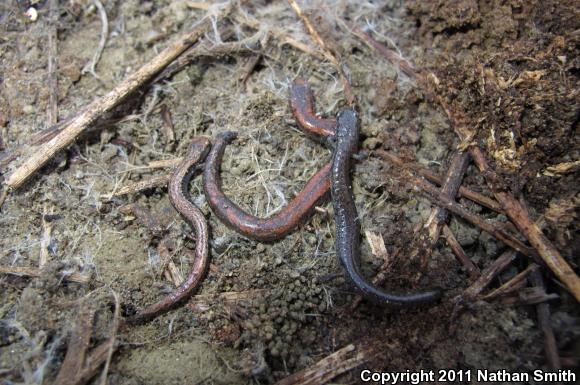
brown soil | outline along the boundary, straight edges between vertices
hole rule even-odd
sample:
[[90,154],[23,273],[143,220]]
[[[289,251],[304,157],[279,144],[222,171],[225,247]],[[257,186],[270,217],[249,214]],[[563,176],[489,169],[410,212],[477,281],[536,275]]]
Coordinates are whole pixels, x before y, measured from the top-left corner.
[[[157,246],[163,237],[174,242],[174,262],[185,276],[195,242],[189,227],[173,210],[164,187],[112,199],[106,197],[120,186],[169,172],[145,167],[150,162],[184,155],[191,137],[236,129],[241,135],[226,151],[222,174],[226,193],[248,211],[265,216],[282,207],[330,157],[331,151],[298,131],[287,103],[288,85],[298,76],[310,80],[321,115],[334,116],[346,102],[333,65],[291,47],[275,36],[279,30],[317,49],[286,1],[258,1],[240,6],[272,34],[261,51],[262,59],[244,84],[241,80],[249,54],[199,59],[181,71],[133,96],[116,114],[136,114],[139,118],[90,132],[57,157],[25,187],[11,194],[0,212],[0,266],[38,266],[45,213],[52,227],[48,266],[38,278],[0,275],[0,377],[8,383],[52,383],[61,365],[78,310],[77,301],[95,290],[111,289],[120,296],[123,315],[129,315],[160,298],[173,286],[163,277]],[[397,257],[383,287],[401,292],[440,286],[447,290],[443,302],[426,308],[397,310],[363,302],[352,311],[355,294],[343,277],[334,252],[334,227],[331,204],[324,205],[328,215],[315,215],[306,226],[282,240],[267,245],[245,239],[218,222],[205,201],[198,177],[190,188],[195,203],[206,213],[211,229],[211,268],[198,294],[213,295],[201,312],[182,307],[143,325],[121,329],[108,377],[111,384],[269,384],[311,365],[349,343],[364,341],[386,347],[363,367],[391,371],[447,368],[525,371],[548,367],[534,307],[479,301],[460,307],[453,300],[472,282],[443,240],[438,243],[426,269],[418,274],[406,257],[413,243],[414,229],[429,216],[431,204],[413,194],[398,169],[371,155],[355,166],[353,187],[364,230],[381,234],[390,254]],[[580,136],[580,9],[576,1],[499,1],[454,0],[446,1],[322,2],[308,10],[330,45],[341,53],[349,69],[361,117],[363,150],[386,149],[444,174],[449,159],[459,142],[442,110],[407,77],[356,38],[332,15],[351,21],[420,67],[432,71],[439,80],[438,94],[451,106],[466,113],[467,123],[506,187],[524,202],[534,219],[542,219],[544,231],[574,268],[580,263],[578,224]],[[90,0],[60,1],[58,23],[58,72],[59,118],[64,119],[113,87],[206,13],[181,1],[104,1],[110,25],[108,41],[95,71],[99,79],[81,71],[98,46],[102,23]],[[36,1],[40,19],[30,23],[15,2],[0,2],[0,152],[15,148],[46,127],[48,3]],[[580,348],[579,307],[571,295],[546,271],[547,292],[560,295],[550,306],[558,346],[565,365],[576,365]],[[450,227],[472,260],[483,270],[505,250],[505,246],[461,219],[451,217]],[[156,216],[163,229],[151,232],[139,219],[118,211],[123,204],[137,202]],[[111,308],[103,295],[101,300],[91,346],[106,339],[111,329]],[[176,146],[166,145],[159,105],[170,109],[176,134]],[[462,184],[490,196],[484,177],[471,165]],[[362,252],[366,275],[376,275],[382,262],[363,241]],[[265,288],[252,299],[233,304],[217,298],[218,293],[248,291]],[[253,34],[235,9],[223,26],[233,26],[240,39]],[[528,261],[521,257],[492,284],[496,287],[527,267]],[[74,272],[92,275],[89,284],[65,282],[61,276]],[[461,201],[490,220],[505,220],[504,216]],[[357,384],[360,367],[334,381]],[[20,163],[16,161],[1,169],[0,182]]]

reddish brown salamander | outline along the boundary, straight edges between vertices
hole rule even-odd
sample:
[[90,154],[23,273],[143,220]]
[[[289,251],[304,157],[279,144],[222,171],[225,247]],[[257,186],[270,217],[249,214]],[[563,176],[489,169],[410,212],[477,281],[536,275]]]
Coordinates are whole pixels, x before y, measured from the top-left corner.
[[210,147],[209,139],[202,137],[194,137],[189,150],[183,160],[174,171],[169,182],[169,198],[174,207],[195,231],[196,235],[195,259],[187,278],[175,291],[156,303],[147,307],[128,319],[132,323],[144,322],[168,311],[189,298],[200,283],[205,274],[208,264],[208,228],[206,220],[202,212],[191,202],[188,187],[197,165],[205,159]]
[[261,241],[275,241],[285,236],[308,219],[314,210],[315,206],[320,204],[328,195],[330,187],[330,163],[327,164],[311,178],[300,193],[295,197],[279,212],[267,218],[259,218],[247,213],[234,203],[222,192],[220,172],[222,158],[227,144],[236,139],[237,133],[233,132],[226,132],[219,135],[206,159],[203,175],[203,186],[206,198],[212,210],[218,218],[230,228],[239,233],[249,238]]
[[307,82],[303,79],[299,79],[294,82],[290,88],[290,97],[289,97],[291,109],[294,115],[304,132],[317,139],[335,136],[336,119],[319,118],[314,112],[313,103],[313,96],[310,88]]
[[363,276],[360,269],[360,234],[358,214],[352,192],[350,172],[352,155],[357,151],[359,133],[359,129],[357,113],[352,109],[347,109],[340,112],[337,120],[336,145],[332,163],[331,178],[331,190],[336,226],[336,253],[348,277],[364,297],[379,303],[391,305],[413,305],[435,301],[441,296],[441,291],[437,290],[420,293],[400,295],[388,293],[368,282]]

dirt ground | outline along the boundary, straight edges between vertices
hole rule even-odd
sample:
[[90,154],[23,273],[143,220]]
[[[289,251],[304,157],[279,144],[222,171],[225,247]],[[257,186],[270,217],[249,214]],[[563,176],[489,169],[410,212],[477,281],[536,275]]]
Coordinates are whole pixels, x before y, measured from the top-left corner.
[[[443,110],[412,80],[349,32],[345,19],[438,78],[437,96],[465,113],[465,122],[475,133],[471,143],[481,147],[508,190],[518,197],[576,271],[580,253],[578,228],[580,136],[580,8],[575,1],[468,0],[432,1],[345,1],[309,2],[304,7],[332,49],[341,54],[349,73],[361,118],[361,147],[369,153],[354,169],[353,187],[363,231],[382,235],[388,254],[394,257],[383,288],[405,293],[437,286],[446,289],[442,301],[431,306],[407,309],[382,307],[363,301],[355,307],[356,293],[344,278],[335,256],[332,205],[328,203],[303,227],[278,242],[264,243],[249,240],[227,228],[214,216],[204,198],[199,177],[191,184],[191,196],[207,217],[211,232],[211,266],[192,307],[181,307],[142,325],[119,328],[107,380],[111,384],[271,384],[306,368],[349,344],[377,347],[362,364],[332,380],[336,383],[358,384],[362,368],[393,371],[448,368],[524,371],[548,367],[535,306],[500,300],[458,303],[457,298],[473,281],[441,238],[424,268],[408,258],[417,228],[429,217],[432,205],[414,192],[399,168],[374,155],[376,149],[388,150],[443,175],[459,142]],[[110,116],[130,116],[121,123],[97,125],[54,159],[24,187],[10,194],[0,211],[0,266],[37,268],[42,251],[49,261],[36,277],[0,274],[0,377],[4,384],[51,384],[61,367],[82,303],[96,311],[89,348],[95,348],[113,333],[116,292],[121,317],[130,315],[174,289],[163,273],[167,263],[158,251],[161,242],[171,243],[173,261],[183,276],[187,274],[196,240],[191,230],[171,206],[164,185],[129,195],[113,195],[124,185],[169,174],[169,169],[149,167],[151,162],[183,156],[193,135],[213,136],[227,130],[239,131],[239,138],[226,149],[222,174],[225,192],[244,209],[263,217],[278,211],[331,156],[331,150],[299,132],[288,105],[288,86],[298,77],[309,79],[320,115],[333,116],[347,103],[334,65],[320,58],[320,50],[285,1],[238,1],[226,19],[220,19],[204,39],[211,45],[261,34],[258,49],[224,56],[197,58],[185,68],[140,90]],[[100,45],[102,21],[92,0],[58,1],[58,114],[61,121],[110,90],[209,12],[189,2],[102,0],[109,22],[107,41],[94,74],[83,70]],[[27,2],[1,1],[0,12],[0,181],[4,181],[23,160],[4,161],[18,145],[32,152],[27,140],[46,127],[50,90],[47,84],[48,1],[37,2],[38,20],[33,23],[22,14]],[[563,368],[577,367],[580,354],[580,313],[577,301],[547,269],[543,270],[551,307],[551,319]],[[473,262],[482,270],[507,250],[505,245],[457,216],[450,216],[448,225]],[[462,185],[492,197],[483,175],[471,163]],[[375,276],[383,263],[363,238],[361,253],[367,277]],[[525,269],[530,261],[521,255],[493,282],[487,293]],[[507,222],[506,217],[463,199],[458,200],[493,223]],[[134,202],[158,221],[156,227],[122,208]],[[175,143],[168,142],[161,110],[170,110],[175,133]],[[227,301],[221,293],[241,293],[242,301]],[[70,281],[78,275],[89,278],[84,284]],[[293,42],[302,42],[313,55],[297,48]],[[250,73],[246,63],[261,58]]]

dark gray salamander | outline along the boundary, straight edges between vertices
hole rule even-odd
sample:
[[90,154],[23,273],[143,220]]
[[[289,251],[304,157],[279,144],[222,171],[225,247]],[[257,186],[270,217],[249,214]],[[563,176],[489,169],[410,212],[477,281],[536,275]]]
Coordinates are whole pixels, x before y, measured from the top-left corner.
[[400,295],[388,293],[368,282],[362,275],[360,269],[360,252],[359,248],[360,234],[358,215],[352,193],[350,172],[351,168],[351,157],[357,151],[359,136],[359,129],[357,113],[352,109],[345,109],[338,114],[338,122],[336,130],[336,139],[335,148],[331,171],[331,190],[336,226],[336,253],[349,278],[364,297],[376,302],[393,305],[415,305],[434,301],[441,297],[441,290],[434,290],[420,293]]

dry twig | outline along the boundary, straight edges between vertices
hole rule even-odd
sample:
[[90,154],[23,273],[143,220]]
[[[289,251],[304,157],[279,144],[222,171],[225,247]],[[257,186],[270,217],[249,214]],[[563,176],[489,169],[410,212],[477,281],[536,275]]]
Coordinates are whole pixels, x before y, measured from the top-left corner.
[[527,246],[521,241],[478,215],[471,212],[462,205],[450,199],[443,195],[439,194],[439,190],[428,182],[418,177],[410,176],[410,178],[413,182],[415,191],[419,192],[433,203],[445,208],[451,212],[463,218],[519,252],[530,257],[536,257],[537,253],[532,249]]
[[[401,168],[411,170],[415,172],[429,181],[438,184],[440,187],[444,182],[444,178],[421,165],[417,163],[406,162],[402,159],[393,153],[381,150],[375,152],[380,157]],[[495,201],[486,196],[471,190],[460,185],[458,192],[459,196],[470,200],[499,213],[503,213],[500,205]]]
[[[12,275],[28,277],[33,278],[39,278],[42,274],[42,270],[37,268],[31,267],[2,266],[0,266],[0,274],[8,274]],[[67,274],[62,277],[66,281],[78,283],[83,284],[89,283],[92,277],[78,273],[72,273],[71,275]]]
[[450,229],[447,225],[443,225],[442,230],[447,242],[454,254],[458,260],[464,267],[467,271],[470,277],[473,279],[477,278],[480,274],[480,270],[471,260],[467,255],[459,243]]
[[[435,245],[439,239],[442,227],[447,219],[448,213],[443,207],[433,207],[429,216],[423,227],[419,232],[414,243],[414,247],[409,257],[412,259],[421,254],[421,264],[423,269],[425,269],[432,253]],[[441,189],[440,195],[454,201],[460,186],[469,161],[469,157],[467,153],[459,151],[454,154]]]
[[[562,367],[554,333],[552,327],[550,313],[550,305],[545,302],[537,304],[537,308],[538,320],[540,328],[544,335],[546,359],[551,369],[556,370]],[[535,287],[545,290],[545,284],[540,270],[536,269],[531,273],[530,280]]]
[[513,292],[525,286],[527,277],[534,271],[540,267],[532,262],[525,270],[519,273],[508,281],[497,288],[490,293],[482,297],[483,300],[489,301],[496,298]]
[[42,147],[30,155],[19,168],[18,168],[7,178],[6,183],[10,188],[15,189],[21,186],[57,153],[69,145],[104,113],[108,112],[121,103],[133,92],[144,84],[174,60],[199,39],[211,26],[211,19],[207,16],[195,25],[194,29],[185,34],[134,73],[128,77],[107,94],[95,100],[73,119],[53,138]]
[[158,187],[166,187],[169,181],[170,175],[161,175],[126,185],[122,187],[118,190],[106,196],[107,199],[118,196],[136,193],[145,190]]
[[163,131],[165,135],[166,150],[171,150],[175,143],[175,132],[173,123],[171,113],[169,109],[166,104],[163,104],[160,109],[160,113],[163,123]]
[[495,277],[503,271],[515,260],[517,253],[513,249],[505,252],[490,265],[484,269],[479,278],[470,286],[464,291],[461,297],[470,300],[474,299],[492,282]]
[[208,310],[217,303],[222,302],[228,305],[234,304],[241,301],[251,301],[260,298],[264,298],[269,293],[270,289],[252,289],[242,292],[225,292],[217,294],[200,294],[193,296],[188,303],[187,306],[192,312],[203,312]]
[[486,176],[486,180],[490,188],[510,219],[538,252],[544,261],[552,271],[568,288],[577,301],[580,301],[580,279],[552,243],[547,238],[538,226],[531,218],[527,212],[514,196],[508,192],[500,188],[499,177],[489,166],[481,149],[472,145],[470,152],[476,164],[481,172]]
[[100,384],[106,385],[108,370],[111,360],[112,355],[117,347],[116,340],[116,336],[120,323],[120,302],[117,293],[112,290],[110,291],[114,301],[114,309],[112,329],[109,334],[111,335],[108,339],[95,348],[91,353],[87,355],[88,348],[92,334],[92,329],[95,311],[90,306],[86,300],[92,293],[83,298],[76,327],[70,339],[65,357],[54,384],[57,385],[83,385],[87,383],[97,374],[99,367],[104,364]]
[[312,385],[323,384],[352,369],[370,360],[375,355],[374,348],[371,344],[364,344],[350,344],[326,357],[310,367],[283,379],[277,382],[276,385]]
[[79,383],[76,380],[79,372],[84,368],[86,354],[89,346],[92,333],[92,329],[95,312],[89,305],[83,303],[80,308],[76,326],[71,334],[68,345],[66,354],[55,381],[55,384],[64,385],[74,385]]

